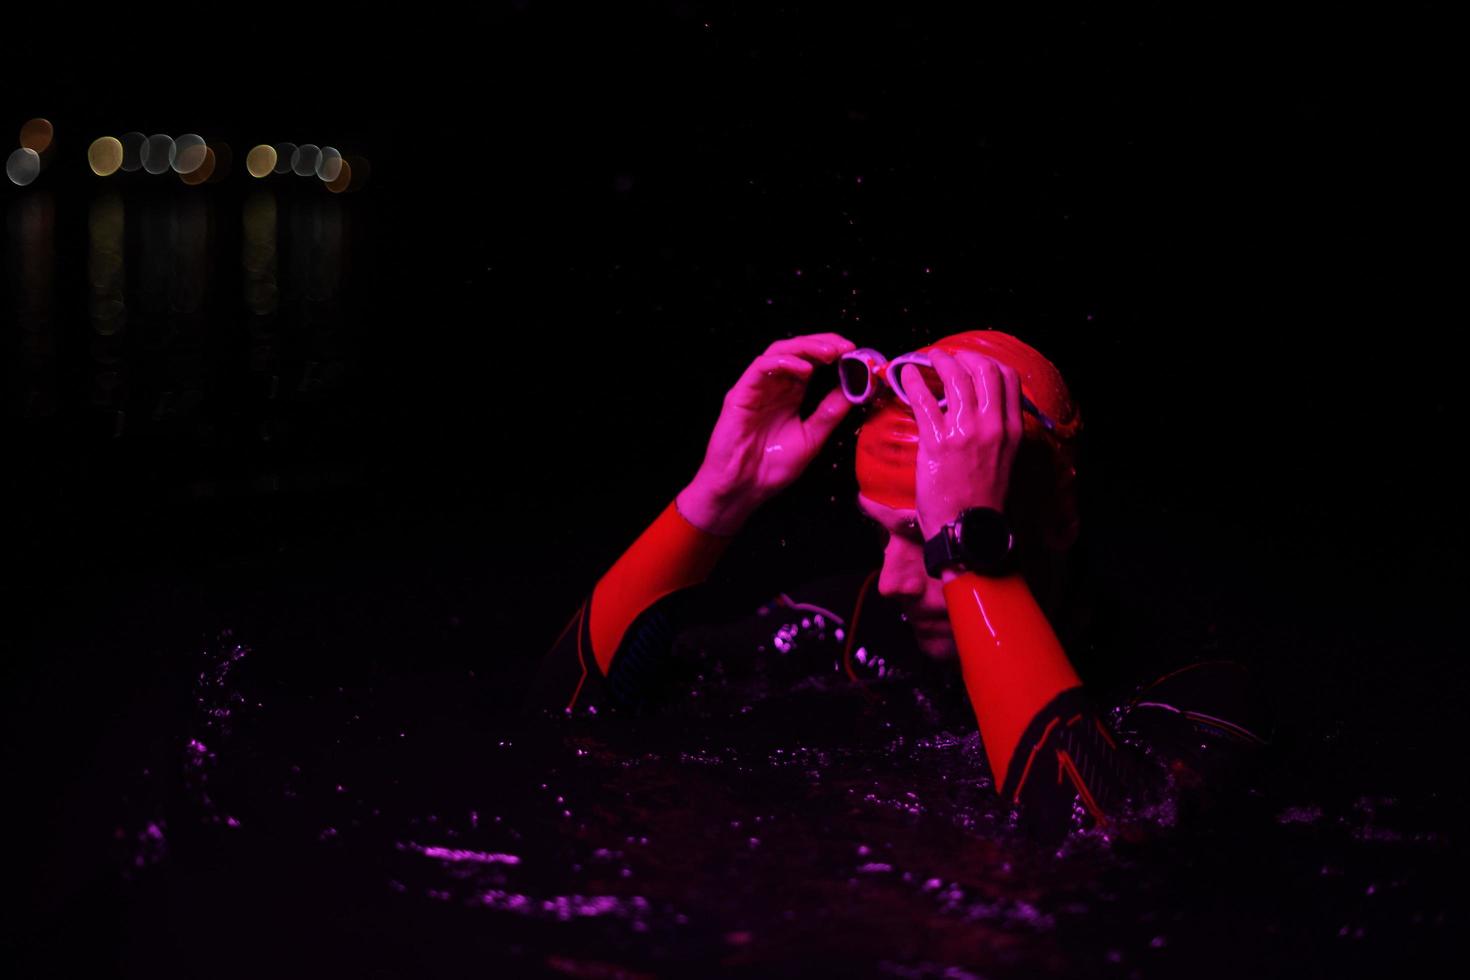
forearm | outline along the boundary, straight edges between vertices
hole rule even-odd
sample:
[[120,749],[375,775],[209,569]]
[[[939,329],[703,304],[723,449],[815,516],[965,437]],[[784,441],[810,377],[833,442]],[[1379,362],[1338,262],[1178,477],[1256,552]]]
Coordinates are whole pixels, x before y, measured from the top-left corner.
[[748,489],[732,489],[715,476],[706,475],[703,469],[676,497],[675,504],[678,511],[690,524],[709,535],[726,538],[734,537],[742,528],[751,515],[761,505],[761,500]]
[[1080,803],[1098,826],[1111,824],[1129,802],[1157,796],[1165,776],[1160,768],[1148,766],[1117,740],[1087,696],[1060,642],[1020,574],[994,579],[966,573],[945,582],[945,593],[959,648],[967,691],[974,707],[998,792],[1008,803],[1020,805],[1023,820],[1032,831],[1043,837],[1060,836],[1072,825],[1075,804]]
[[1079,687],[1081,682],[1055,633],[1020,573],[999,577],[947,573],[944,592],[959,653],[965,685],[977,719],[997,789],[1004,787],[1023,735],[1035,717],[1062,692]]
[[733,538],[707,532],[693,523],[681,512],[680,499],[700,500],[686,493],[681,493],[639,537],[595,585],[589,604],[589,631],[594,658],[605,676],[628,628],[639,614],[667,595],[704,582]]
[[[527,702],[528,709],[571,709],[580,705],[592,706],[603,700],[624,701],[646,685],[670,645],[682,604],[675,600],[705,581],[731,538],[712,534],[690,523],[677,503],[670,503],[599,580],[543,658]],[[701,498],[686,491],[677,498],[700,507]]]

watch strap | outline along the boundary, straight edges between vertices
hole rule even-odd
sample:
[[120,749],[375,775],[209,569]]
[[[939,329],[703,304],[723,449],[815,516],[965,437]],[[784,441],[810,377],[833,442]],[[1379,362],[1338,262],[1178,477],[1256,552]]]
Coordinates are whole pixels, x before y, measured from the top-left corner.
[[924,542],[923,553],[925,568],[928,575],[934,578],[941,577],[943,570],[957,562],[960,558],[957,536],[955,532],[955,524],[944,525],[937,534]]
[[[940,578],[946,568],[975,572],[982,575],[996,577],[1008,574],[1014,566],[1015,540],[1005,513],[989,508],[972,508],[964,511],[952,522],[943,526],[938,534],[924,542],[923,552],[926,571],[930,577]],[[970,542],[968,548],[961,538],[960,529],[969,516],[973,522],[975,516],[985,516],[991,520],[998,520],[1006,530],[1007,546],[1003,553],[982,555],[970,552],[977,542]],[[984,515],[976,515],[977,511],[989,512]]]

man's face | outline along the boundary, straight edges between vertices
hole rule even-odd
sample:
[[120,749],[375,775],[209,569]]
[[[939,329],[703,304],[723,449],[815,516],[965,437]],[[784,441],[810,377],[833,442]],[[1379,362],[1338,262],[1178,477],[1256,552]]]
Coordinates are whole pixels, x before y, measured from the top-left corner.
[[923,541],[915,509],[899,510],[876,503],[859,494],[858,503],[862,512],[882,528],[887,537],[878,588],[880,594],[898,602],[913,631],[918,647],[928,656],[941,660],[949,660],[958,657],[941,580],[928,576],[923,563]]

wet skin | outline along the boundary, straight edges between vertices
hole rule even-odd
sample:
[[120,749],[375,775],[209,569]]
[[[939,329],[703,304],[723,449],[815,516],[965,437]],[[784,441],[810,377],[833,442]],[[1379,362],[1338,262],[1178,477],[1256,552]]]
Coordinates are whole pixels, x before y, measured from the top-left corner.
[[895,509],[868,499],[859,493],[857,503],[862,512],[887,534],[883,562],[877,585],[879,594],[898,603],[913,632],[917,646],[926,656],[943,661],[957,660],[958,653],[943,591],[943,580],[928,575],[923,562],[923,537],[919,527],[917,510]]
[[[1020,379],[1014,369],[976,353],[934,351],[930,358],[948,399],[942,409],[913,366],[905,368],[904,390],[912,392],[919,431],[915,509],[894,509],[859,495],[859,508],[888,533],[879,592],[899,602],[922,651],[937,660],[958,659],[942,586],[958,573],[947,569],[939,579],[929,577],[923,564],[922,543],[969,506],[1002,509],[1015,451],[1021,439]],[[797,479],[851,408],[839,387],[828,391],[817,409],[804,420],[798,413],[814,370],[857,348],[852,341],[833,332],[777,340],[752,362],[726,396],[699,472],[676,500],[684,519],[709,533],[733,537],[754,510]]]

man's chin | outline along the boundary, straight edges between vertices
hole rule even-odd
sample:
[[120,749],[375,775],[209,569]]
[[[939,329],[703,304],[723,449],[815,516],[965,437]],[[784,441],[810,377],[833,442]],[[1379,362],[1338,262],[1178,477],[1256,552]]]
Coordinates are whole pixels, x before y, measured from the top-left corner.
[[922,653],[933,659],[941,661],[957,660],[958,652],[952,635],[947,630],[942,633],[921,631],[916,634],[916,643]]

